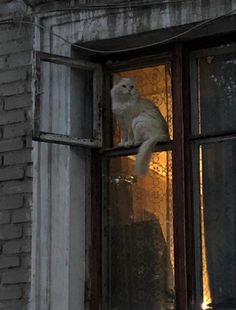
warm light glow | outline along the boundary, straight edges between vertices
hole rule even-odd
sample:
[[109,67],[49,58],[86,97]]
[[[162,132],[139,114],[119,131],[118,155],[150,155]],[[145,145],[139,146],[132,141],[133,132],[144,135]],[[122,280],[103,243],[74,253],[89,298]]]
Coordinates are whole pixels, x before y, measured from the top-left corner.
[[[163,236],[169,249],[168,258],[170,265],[165,276],[170,290],[174,291],[174,247],[173,228],[172,173],[172,165],[171,152],[162,151],[164,152],[153,152],[148,174],[142,177],[134,178],[135,182],[132,183],[132,221],[135,222],[143,221],[152,219],[156,219],[160,225]],[[152,101],[160,110],[167,122],[171,139],[173,137],[172,114],[172,103],[171,80],[171,75],[169,65],[158,65],[158,66],[123,72],[118,73],[124,77],[135,77],[136,82],[140,95]],[[121,161],[122,171],[130,172],[133,177],[136,155],[130,155]],[[113,139],[114,146],[120,141],[120,133],[117,127]]]
[[[135,77],[135,79],[140,95],[152,101],[160,110],[162,114],[167,121],[170,135],[170,137],[173,137],[172,114],[172,103],[171,80],[171,76],[170,72],[169,65],[162,64],[154,67],[149,67],[141,69],[134,70],[118,73],[123,77]],[[153,154],[151,163],[149,167],[151,172],[157,173],[160,176],[166,178],[172,178],[172,174],[168,172],[167,166],[168,156],[166,152],[158,152],[158,156]],[[119,133],[117,129],[115,136],[114,142],[119,141]],[[128,158],[135,161],[135,156],[129,156]]]
[[202,302],[201,309],[206,310],[208,307],[206,303],[204,302],[203,304]]
[[203,166],[202,151],[202,147],[200,147],[199,150],[199,158],[200,186],[200,201],[201,207],[200,205],[201,211],[201,217],[202,237],[201,235],[202,243],[202,267],[203,287],[203,298],[202,309],[208,309],[207,305],[212,302],[209,283],[208,270],[206,252],[205,232],[204,215],[204,211],[203,190]]
[[211,307],[209,307],[207,302],[203,302],[201,305],[201,309],[205,310],[209,310],[213,308]]
[[[149,169],[154,172],[163,177],[167,177],[168,172],[166,168],[167,168],[167,154],[166,152],[162,152],[155,155],[153,153],[152,161],[150,162]],[[127,157],[135,162],[136,155],[131,155]],[[168,177],[171,178],[172,178],[172,174],[169,174]]]
[[[170,65],[164,64],[156,66],[133,70],[123,72],[119,72],[119,75],[123,77],[134,77],[138,89],[141,96],[152,101],[159,109],[162,114],[166,120],[168,124],[169,132],[171,139],[173,138],[172,113],[172,99],[171,82],[171,78]],[[116,131],[114,137],[114,144],[117,144],[119,141],[119,131],[116,127]]]

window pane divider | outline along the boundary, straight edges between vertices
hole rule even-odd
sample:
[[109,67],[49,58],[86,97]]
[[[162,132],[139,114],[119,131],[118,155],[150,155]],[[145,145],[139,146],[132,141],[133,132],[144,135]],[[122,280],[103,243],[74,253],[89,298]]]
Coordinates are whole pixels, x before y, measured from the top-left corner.
[[215,135],[203,135],[193,136],[191,139],[191,141],[196,142],[198,144],[205,144],[218,142],[222,142],[236,139],[236,133],[221,133],[223,134]]
[[205,48],[195,51],[194,51],[190,54],[194,57],[202,57],[209,56],[209,52],[211,52],[213,57],[214,56],[221,55],[227,53],[227,54],[234,53],[235,53],[236,44],[232,44],[231,46],[224,46],[224,45],[219,48],[213,47]]
[[[102,148],[99,152],[108,157],[117,157],[122,156],[133,155],[137,154],[140,144],[139,146],[125,147],[120,147],[118,146],[110,148]],[[161,142],[157,143],[153,151],[154,152],[159,152],[172,150],[172,141],[168,141],[170,142]]]

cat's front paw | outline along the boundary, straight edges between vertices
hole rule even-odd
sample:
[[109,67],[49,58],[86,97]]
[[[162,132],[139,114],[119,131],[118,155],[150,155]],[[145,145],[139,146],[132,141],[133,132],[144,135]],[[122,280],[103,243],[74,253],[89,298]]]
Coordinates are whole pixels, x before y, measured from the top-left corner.
[[126,140],[128,141],[121,141],[118,145],[118,147],[129,147],[134,146],[134,141],[130,140]]
[[126,147],[130,147],[134,145],[134,142],[130,140],[129,140],[125,142],[124,146]]
[[118,143],[118,147],[125,147],[125,142],[124,141],[120,141],[122,142]]

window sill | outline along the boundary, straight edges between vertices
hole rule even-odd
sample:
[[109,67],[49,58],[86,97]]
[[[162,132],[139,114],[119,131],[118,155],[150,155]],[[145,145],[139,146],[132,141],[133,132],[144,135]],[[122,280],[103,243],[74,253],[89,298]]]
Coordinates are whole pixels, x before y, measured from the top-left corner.
[[[140,145],[138,146],[124,147],[114,146],[116,147],[101,149],[100,152],[104,155],[110,157],[116,157],[120,156],[133,155],[137,154],[138,150]],[[172,140],[171,140],[167,142],[161,142],[157,143],[155,147],[154,152],[159,152],[172,150]]]

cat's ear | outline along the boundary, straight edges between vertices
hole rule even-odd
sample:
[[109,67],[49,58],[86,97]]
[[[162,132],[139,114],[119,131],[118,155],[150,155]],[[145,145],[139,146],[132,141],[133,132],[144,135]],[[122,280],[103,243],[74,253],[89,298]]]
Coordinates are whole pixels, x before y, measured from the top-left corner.
[[113,77],[113,85],[115,85],[119,83],[121,79],[121,76],[117,74],[114,74]]

